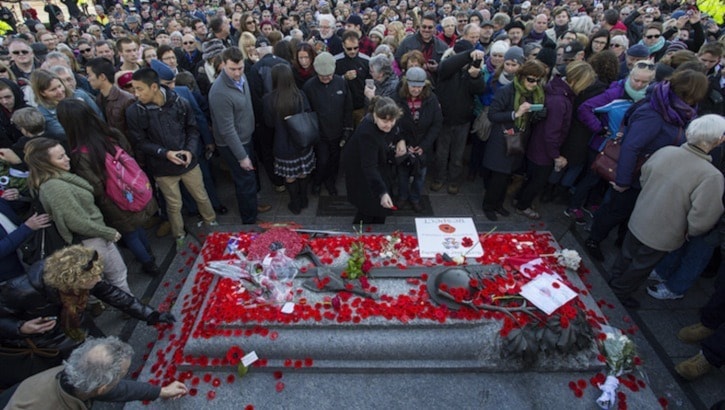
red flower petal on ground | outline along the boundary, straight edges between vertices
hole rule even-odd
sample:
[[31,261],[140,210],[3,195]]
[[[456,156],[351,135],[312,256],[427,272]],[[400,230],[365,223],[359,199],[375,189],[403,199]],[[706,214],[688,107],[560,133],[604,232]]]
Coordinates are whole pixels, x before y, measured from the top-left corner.
[[212,385],[215,387],[219,387],[221,384],[221,380],[218,378],[214,378],[212,381]]
[[277,392],[282,392],[284,390],[285,386],[286,385],[282,382],[280,381],[276,383],[275,388]]
[[196,388],[190,388],[188,394],[191,396],[196,396],[198,391],[197,390]]
[[227,376],[227,383],[232,384],[235,380],[235,376],[232,374],[231,374]]
[[226,358],[229,362],[230,364],[235,365],[239,364],[241,362],[241,358],[244,356],[244,352],[240,347],[235,345],[236,346],[233,346],[228,350],[226,354]]
[[577,386],[582,390],[586,388],[587,384],[585,380],[581,379],[580,378],[577,382]]
[[633,359],[633,364],[636,366],[640,366],[642,363],[642,361],[640,357],[636,356]]
[[462,237],[461,243],[463,247],[472,247],[474,243],[472,239],[469,237],[464,237],[463,239]]
[[280,371],[276,371],[273,373],[273,377],[277,380],[281,379],[283,377],[283,373]]
[[212,378],[211,374],[208,373],[203,376],[203,378],[204,382],[208,383],[210,382]]
[[207,393],[207,396],[208,400],[212,400],[214,399],[216,395],[215,391],[212,390]]
[[244,410],[254,410],[254,406],[250,404],[246,406],[245,406]]
[[574,390],[574,395],[578,398],[584,397],[583,396],[583,391],[579,389],[575,389],[577,390]]
[[669,403],[668,401],[669,400],[664,397],[659,397],[658,400],[659,404],[661,405],[663,409],[665,409],[667,408]]

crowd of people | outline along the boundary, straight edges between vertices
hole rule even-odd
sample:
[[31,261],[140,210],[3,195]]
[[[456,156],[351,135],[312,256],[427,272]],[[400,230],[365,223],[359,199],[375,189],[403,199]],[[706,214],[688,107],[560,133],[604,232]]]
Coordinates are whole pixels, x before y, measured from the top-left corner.
[[[22,367],[7,384],[58,364],[89,335],[102,336],[82,313],[86,307],[98,314],[101,299],[153,324],[172,322],[173,317],[139,303],[128,288],[126,265],[115,243],[122,240],[149,275],[160,274],[145,229],[158,219],[157,236],[172,234],[178,247],[185,245],[184,215],[201,217],[198,226],[213,229],[228,209],[219,199],[213,170],[223,165],[232,177],[241,223],[253,224],[272,207],[257,200],[262,182],[289,195],[288,211],[296,215],[309,206],[309,195],[338,195],[337,178],[344,172],[348,199],[356,208],[355,223],[383,223],[392,210],[406,207],[420,214],[425,189],[458,195],[463,183],[481,187],[483,215],[493,222],[514,212],[532,220],[540,219],[536,201],[561,203],[564,214],[589,231],[585,247],[593,259],[604,260],[600,245],[616,227],[621,252],[611,272],[611,286],[624,305],[638,307],[633,294],[648,278],[660,282],[646,288],[657,299],[680,299],[704,270],[718,270],[722,233],[725,115],[725,5],[709,0],[598,1],[594,0],[361,1],[295,0],[196,1],[192,0],[105,0],[91,7],[85,0],[63,0],[64,9],[48,0],[42,12],[21,1],[19,14],[0,6],[0,263],[0,342],[3,348],[53,348],[56,354],[39,368]],[[67,247],[50,257],[64,260],[23,265],[16,252],[27,239],[51,226]],[[153,196],[139,204],[136,190],[109,191],[119,158],[126,158],[147,180]],[[682,340],[709,340],[708,346],[725,346],[723,322],[709,317]],[[696,377],[725,360],[724,352],[709,347],[687,376]],[[616,168],[597,172],[602,151],[617,145]],[[60,388],[74,390],[70,360],[65,369],[40,374],[51,380],[61,371]],[[176,397],[185,391],[175,384],[165,391],[141,391],[139,398]],[[315,113],[305,126],[315,130],[315,139],[301,139],[298,120]],[[21,301],[5,289],[26,289],[39,295]],[[86,391],[78,400],[104,396]]]

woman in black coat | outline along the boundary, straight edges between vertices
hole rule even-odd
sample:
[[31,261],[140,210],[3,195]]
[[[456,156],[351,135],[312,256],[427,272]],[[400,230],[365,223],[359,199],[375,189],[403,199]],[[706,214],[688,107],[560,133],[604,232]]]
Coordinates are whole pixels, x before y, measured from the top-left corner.
[[272,85],[273,91],[263,97],[264,117],[267,126],[274,129],[273,153],[274,157],[274,174],[285,179],[285,185],[290,196],[288,207],[293,214],[298,214],[308,206],[307,191],[309,176],[316,166],[316,159],[313,145],[302,147],[298,146],[292,139],[287,129],[285,119],[290,116],[301,113],[311,111],[310,105],[304,93],[297,88],[292,71],[289,65],[279,64],[271,68]]
[[489,171],[485,179],[485,193],[483,201],[483,211],[487,218],[493,221],[497,220],[497,215],[507,216],[511,214],[503,206],[510,175],[523,164],[523,152],[519,155],[507,155],[506,139],[513,133],[521,131],[523,141],[527,140],[530,133],[532,122],[545,115],[545,111],[530,112],[531,104],[544,104],[544,92],[540,80],[547,74],[547,67],[537,60],[533,60],[525,63],[517,73],[513,82],[498,90],[489,108],[488,117],[491,122],[492,126],[483,161],[483,166]]
[[[428,166],[434,157],[433,152],[433,145],[441,130],[443,121],[442,109],[437,97],[432,92],[431,83],[427,80],[425,71],[419,67],[411,67],[406,71],[406,75],[402,79],[402,85],[395,99],[402,110],[403,114],[399,124],[407,146],[407,154],[397,168],[398,182],[398,202],[404,206],[406,200],[415,212],[422,212],[420,201]],[[412,175],[413,179],[412,185],[409,180]]]
[[[94,296],[135,318],[146,321],[149,325],[174,322],[174,317],[168,313],[161,313],[142,303],[135,297],[101,279],[103,264],[95,250],[78,245],[74,245],[56,252],[47,259],[32,266],[27,273],[0,284],[0,369],[0,388],[6,388],[33,374],[57,365],[79,344],[85,339],[86,333],[102,337],[102,333],[85,314],[88,298]],[[43,354],[31,359],[28,355],[11,356],[7,353],[29,351],[32,342]]]
[[404,140],[400,138],[399,129],[396,124],[402,114],[401,110],[393,100],[387,97],[374,97],[369,106],[370,113],[366,115],[349,140],[345,145],[342,154],[342,162],[344,167],[348,200],[358,209],[352,224],[367,223],[374,223],[383,224],[391,209],[396,209],[389,194],[390,188],[386,182],[388,178],[387,152],[394,149],[395,155],[399,157],[405,155],[407,151]]

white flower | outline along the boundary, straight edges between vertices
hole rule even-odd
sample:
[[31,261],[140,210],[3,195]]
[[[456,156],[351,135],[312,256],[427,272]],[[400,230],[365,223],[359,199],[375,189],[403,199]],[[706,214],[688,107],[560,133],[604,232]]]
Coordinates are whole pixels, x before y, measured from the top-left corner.
[[452,259],[456,264],[461,265],[465,262],[465,257],[461,255],[457,255],[457,256],[452,257]]

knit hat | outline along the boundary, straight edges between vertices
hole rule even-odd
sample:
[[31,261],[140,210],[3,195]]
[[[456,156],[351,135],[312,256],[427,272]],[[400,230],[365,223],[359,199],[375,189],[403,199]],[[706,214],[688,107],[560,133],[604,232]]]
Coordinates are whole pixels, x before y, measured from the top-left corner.
[[671,52],[674,52],[682,50],[687,50],[688,48],[686,44],[684,42],[680,41],[672,41],[666,51],[666,55],[667,54]]
[[347,20],[346,23],[356,25],[361,26],[363,25],[363,21],[361,17],[358,15],[353,15],[355,14],[351,15],[350,15]]
[[504,61],[508,61],[512,60],[516,61],[520,65],[524,65],[524,54],[523,49],[517,46],[511,46],[504,56]]
[[175,76],[173,70],[166,64],[156,59],[152,59],[150,64],[152,69],[158,74],[160,80],[165,81],[170,81],[174,80]]
[[471,42],[462,39],[457,41],[454,46],[454,52],[457,53],[465,52],[474,48],[473,44]]
[[536,59],[540,61],[546,65],[550,68],[555,67],[557,58],[556,51],[555,49],[547,47],[543,47],[538,53]]
[[206,41],[202,45],[202,58],[205,60],[209,60],[215,57],[220,54],[224,51],[224,45],[220,39],[214,39]]
[[505,31],[507,32],[514,28],[518,28],[522,30],[523,31],[525,31],[525,25],[520,21],[516,20],[509,23],[509,24],[505,26]]
[[384,36],[385,30],[385,26],[383,25],[377,25],[371,29],[368,35],[370,37],[374,35],[378,36],[381,40],[384,39],[385,35]]
[[317,74],[324,76],[328,76],[334,74],[335,70],[335,59],[329,52],[323,52],[318,54],[313,62],[313,66]]
[[648,47],[642,44],[636,44],[628,49],[626,53],[629,56],[634,57],[645,58],[649,57],[649,51]]
[[267,47],[271,46],[271,42],[265,37],[264,36],[260,36],[256,38],[255,46],[256,48],[265,47]]
[[427,78],[427,74],[422,68],[418,67],[412,67],[407,69],[405,75],[408,85],[416,87],[420,87],[424,86]]

